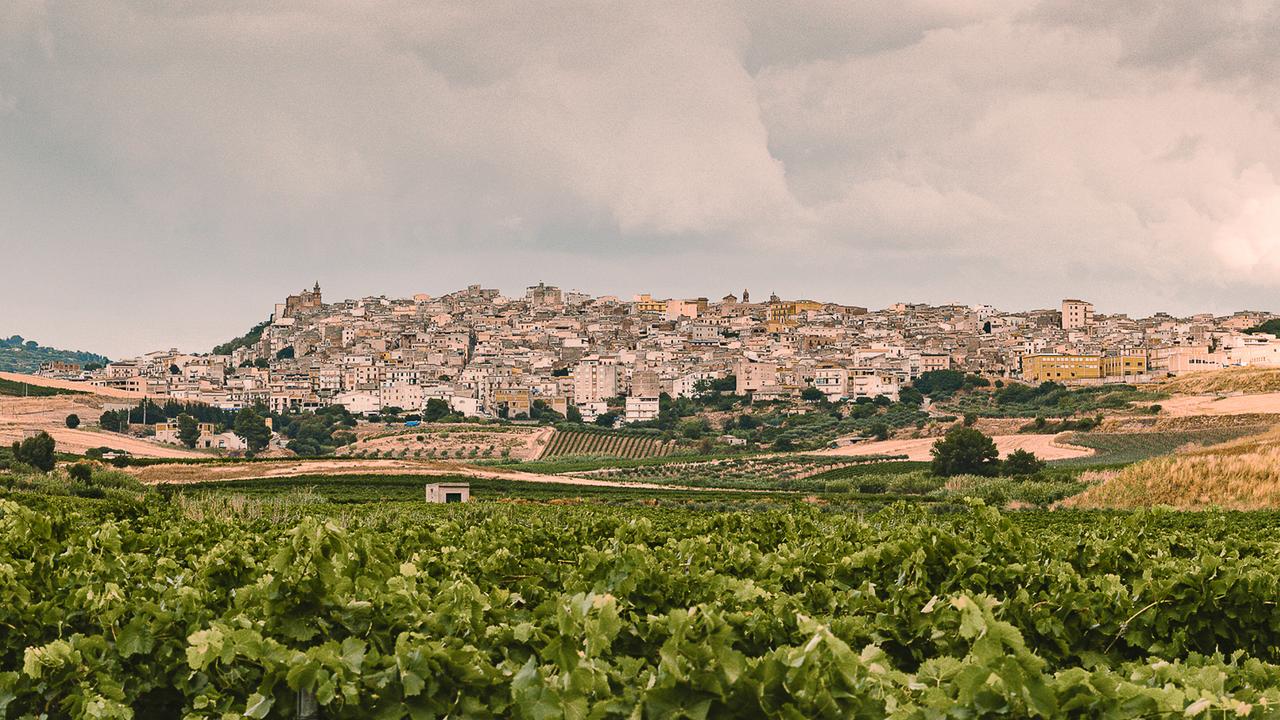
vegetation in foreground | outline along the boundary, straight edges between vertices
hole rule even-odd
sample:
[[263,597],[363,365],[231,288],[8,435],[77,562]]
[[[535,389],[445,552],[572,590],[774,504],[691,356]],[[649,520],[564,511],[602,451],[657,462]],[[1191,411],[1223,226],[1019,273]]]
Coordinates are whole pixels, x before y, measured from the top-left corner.
[[328,718],[486,717],[527,718],[1071,717],[1272,716],[1280,698],[1280,609],[1265,600],[1280,594],[1276,516],[1028,514],[1012,518],[986,508],[944,517],[898,508],[865,519],[807,511],[738,513],[500,505],[378,507],[336,520],[312,513],[286,523],[191,506],[78,501],[34,507],[0,499],[0,588],[11,601],[0,605],[0,702],[10,715],[85,718],[295,718],[300,693]]

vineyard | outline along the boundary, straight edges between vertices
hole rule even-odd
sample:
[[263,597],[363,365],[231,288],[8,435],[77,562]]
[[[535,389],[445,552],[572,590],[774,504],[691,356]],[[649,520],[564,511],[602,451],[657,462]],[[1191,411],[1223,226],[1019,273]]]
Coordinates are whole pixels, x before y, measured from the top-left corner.
[[630,433],[623,431],[563,430],[556,429],[541,458],[562,457],[613,457],[627,459],[637,459],[670,455],[677,447],[674,442],[665,442],[648,433]]
[[827,482],[816,478],[827,478],[831,473],[841,469],[862,466],[883,466],[885,461],[898,458],[846,456],[842,457],[792,455],[772,455],[759,457],[729,458],[695,462],[675,462],[634,467],[598,469],[574,474],[634,482],[643,482],[691,487],[706,487],[763,490],[762,489],[821,491],[826,488]]
[[57,503],[30,498],[31,507],[0,499],[0,718],[292,718],[313,702],[322,718],[612,718],[1275,717],[1280,704],[1279,521],[1276,515],[1027,513],[1005,516],[982,506],[952,516],[896,507],[868,518],[797,509],[743,513],[497,505],[381,507],[335,520],[318,513],[283,522],[223,512],[193,515],[179,503]]

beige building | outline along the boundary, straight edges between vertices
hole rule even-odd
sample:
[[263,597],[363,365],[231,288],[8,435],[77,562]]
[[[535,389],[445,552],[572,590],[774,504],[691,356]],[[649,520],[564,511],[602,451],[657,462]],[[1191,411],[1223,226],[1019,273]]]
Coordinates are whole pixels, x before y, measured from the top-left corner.
[[776,386],[778,382],[778,367],[776,363],[760,362],[755,362],[748,360],[741,360],[735,366],[736,385],[735,394],[742,395],[758,392],[766,387]]
[[587,359],[578,363],[574,370],[573,381],[574,403],[580,406],[618,396],[617,385],[618,368],[613,360]]
[[1086,329],[1093,324],[1094,316],[1094,308],[1091,303],[1076,299],[1063,299],[1061,307],[1061,313],[1062,317],[1061,326],[1063,330],[1079,330]]

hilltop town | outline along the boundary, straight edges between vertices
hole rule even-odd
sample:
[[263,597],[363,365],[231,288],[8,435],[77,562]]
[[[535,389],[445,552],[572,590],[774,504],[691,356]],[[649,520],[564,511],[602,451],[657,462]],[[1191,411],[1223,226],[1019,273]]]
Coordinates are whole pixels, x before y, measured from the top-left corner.
[[902,389],[928,371],[954,369],[993,378],[1072,384],[1147,381],[1202,369],[1278,363],[1280,340],[1256,328],[1276,316],[1259,311],[1177,318],[1163,313],[1146,318],[1097,312],[1086,300],[1066,299],[1058,308],[1009,312],[989,306],[898,304],[879,310],[810,300],[754,299],[747,290],[718,299],[593,296],[539,283],[515,298],[476,284],[444,296],[372,297],[325,303],[319,284],[276,305],[269,321],[207,355],[162,350],[89,370],[71,363],[46,363],[41,374],[182,402],[198,402],[229,410],[260,404],[279,413],[341,405],[354,414],[374,414],[387,407],[419,412],[433,399],[463,416],[526,419],[541,408],[591,421],[644,422],[658,416],[660,396],[691,397],[718,380],[727,391],[761,400],[796,398],[815,389],[830,401],[884,398],[897,402]]

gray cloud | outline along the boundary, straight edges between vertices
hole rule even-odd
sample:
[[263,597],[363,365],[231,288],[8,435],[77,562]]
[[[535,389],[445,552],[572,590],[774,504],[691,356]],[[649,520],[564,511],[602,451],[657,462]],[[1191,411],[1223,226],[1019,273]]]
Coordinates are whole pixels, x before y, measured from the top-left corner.
[[514,3],[136,2],[49,3],[18,0],[0,6],[0,241],[12,264],[42,271],[9,273],[0,288],[0,330],[118,354],[173,343],[200,350],[262,317],[276,297],[319,278],[331,294],[438,292],[475,281],[515,288],[540,279],[601,292],[715,293],[752,287],[876,306],[900,299],[988,301],[1010,305],[1051,305],[1059,295],[1086,295],[1122,311],[1225,309],[1268,304],[1280,266],[1280,138],[1276,56],[1280,3],[1246,0],[1225,3],[901,2]]

